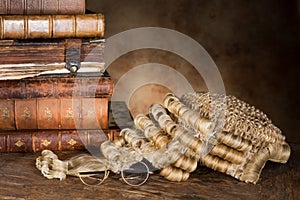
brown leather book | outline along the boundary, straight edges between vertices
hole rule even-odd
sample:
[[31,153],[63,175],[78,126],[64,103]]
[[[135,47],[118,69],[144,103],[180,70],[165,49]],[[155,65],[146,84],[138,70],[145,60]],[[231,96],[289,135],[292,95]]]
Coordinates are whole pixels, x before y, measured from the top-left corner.
[[86,149],[86,146],[99,148],[101,142],[110,139],[110,135],[116,132],[120,132],[120,130],[48,130],[38,131],[32,130],[34,131],[18,131],[0,132],[0,153],[9,152],[38,152],[46,149],[55,151],[82,150]]
[[113,140],[118,137],[122,128],[127,128],[133,126],[133,120],[131,115],[125,103],[120,101],[109,102],[109,123],[108,129],[101,129],[103,130],[96,129],[90,130],[92,129],[62,130],[33,130],[11,131],[0,131],[0,152],[34,152],[41,151],[45,149],[52,150],[84,150],[86,146],[92,147],[99,148],[101,142],[108,139]]
[[48,41],[44,40],[24,40],[20,41],[6,40],[0,40],[0,79],[9,79],[22,78],[56,70],[60,70],[60,72],[69,73],[68,68],[75,64],[80,71],[93,69],[95,71],[102,72],[105,70],[103,53],[104,47],[104,40],[99,40],[95,41],[82,39],[52,39]]
[[85,13],[86,5],[85,0],[1,0],[0,3],[0,14],[83,14]]
[[113,87],[112,81],[108,74],[96,76],[95,74],[78,74],[77,76],[67,75],[61,75],[45,76],[15,80],[0,81],[0,130],[46,129],[93,129],[98,128],[107,129],[108,125],[108,100],[112,93]]
[[19,80],[0,80],[0,99],[4,100],[9,99],[15,99],[46,98],[61,98],[84,97],[108,97],[112,95],[113,89],[113,83],[112,79],[106,71],[104,74],[88,73],[79,73],[76,75],[66,74],[62,74],[46,75],[21,79]]
[[104,16],[101,14],[85,14],[83,15],[4,15],[0,16],[0,39],[26,39],[49,38],[86,38],[86,37],[90,38],[94,37],[99,38],[103,38],[104,34]]
[[108,97],[104,98],[46,98],[42,99],[38,98],[26,99],[16,99],[0,100],[0,130],[12,130],[57,129],[100,129],[98,128],[107,129],[108,127]]

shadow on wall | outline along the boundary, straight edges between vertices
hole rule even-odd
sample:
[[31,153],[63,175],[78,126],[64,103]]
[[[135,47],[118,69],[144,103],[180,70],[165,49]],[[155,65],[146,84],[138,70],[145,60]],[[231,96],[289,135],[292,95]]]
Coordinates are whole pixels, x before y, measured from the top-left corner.
[[[300,143],[299,129],[300,119],[300,97],[298,88],[299,84],[300,26],[300,0],[289,0],[242,1],[234,0],[230,1],[222,0],[134,0],[87,0],[87,9],[103,13],[106,20],[106,28],[105,37],[107,38],[123,31],[135,28],[152,26],[173,29],[189,36],[201,44],[210,54],[218,67],[224,82],[227,94],[234,95],[264,111],[283,132],[288,141]],[[136,52],[132,52],[122,56],[109,66],[108,70],[116,83],[127,72],[137,66],[147,63],[160,63],[171,67],[177,70],[187,78],[195,90],[199,91],[207,89],[202,77],[196,74],[194,68],[182,58],[167,52],[145,49]],[[137,89],[132,95],[129,105],[134,114],[141,112],[146,113],[148,106],[151,102],[159,102],[167,89],[154,84],[148,84]]]

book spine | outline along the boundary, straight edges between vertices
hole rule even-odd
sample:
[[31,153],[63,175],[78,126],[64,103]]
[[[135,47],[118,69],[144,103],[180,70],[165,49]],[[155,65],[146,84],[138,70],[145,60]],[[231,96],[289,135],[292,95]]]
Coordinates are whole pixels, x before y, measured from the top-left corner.
[[104,141],[111,138],[112,133],[120,132],[120,130],[47,130],[45,131],[30,131],[14,132],[10,131],[6,132],[0,132],[0,153],[21,152],[39,152],[45,149],[56,151],[84,150],[86,149],[86,146],[99,148],[100,144]]
[[86,14],[84,15],[4,15],[0,16],[0,39],[26,39],[49,38],[95,38],[103,38],[104,34],[104,16],[101,14]]
[[56,129],[60,130],[71,129],[108,129],[108,97],[106,98],[51,98],[39,99],[35,98],[31,99],[14,99],[0,100],[0,130],[36,130],[49,129],[51,130]]
[[[32,63],[39,64],[64,63],[66,59],[66,55],[67,45],[68,44],[67,40],[59,41],[54,41],[40,42],[42,41],[29,42],[15,41],[10,43],[4,42],[8,40],[2,40],[0,43],[0,66],[3,66],[5,64],[27,64]],[[83,62],[89,62],[104,63],[104,42],[95,43],[87,41],[82,41],[80,56],[81,56],[80,61]],[[36,56],[38,54],[41,56]]]
[[0,80],[0,99],[18,99],[41,98],[70,98],[75,96],[88,97],[107,97],[112,95],[113,87],[113,82],[110,76],[96,76],[82,77],[76,76],[78,77],[39,77],[29,78],[17,80]]
[[83,14],[85,13],[86,5],[85,0],[1,0],[0,3],[0,14],[4,15],[7,14],[21,15],[28,14]]

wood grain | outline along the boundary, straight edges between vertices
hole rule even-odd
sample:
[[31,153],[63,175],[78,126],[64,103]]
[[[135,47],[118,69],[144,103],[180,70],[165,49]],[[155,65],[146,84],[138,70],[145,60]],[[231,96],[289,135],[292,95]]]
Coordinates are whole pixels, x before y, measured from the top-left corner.
[[[146,184],[140,187],[132,187],[119,180],[120,176],[112,174],[109,177],[102,185],[95,187],[89,187],[82,184],[78,178],[70,177],[63,181],[55,180],[49,180],[43,177],[35,167],[35,160],[40,154],[21,153],[1,154],[0,167],[0,173],[1,177],[0,182],[0,199],[74,199],[78,200],[83,199],[164,199],[262,199],[298,199],[300,194],[300,160],[299,156],[300,150],[300,145],[292,144],[292,155],[287,164],[280,164],[268,162],[262,173],[261,178],[256,185],[244,183],[224,174],[216,172],[204,167],[199,167],[186,182],[173,183],[161,178],[157,174],[151,175]],[[82,152],[59,152],[58,156],[62,159],[66,159]]]

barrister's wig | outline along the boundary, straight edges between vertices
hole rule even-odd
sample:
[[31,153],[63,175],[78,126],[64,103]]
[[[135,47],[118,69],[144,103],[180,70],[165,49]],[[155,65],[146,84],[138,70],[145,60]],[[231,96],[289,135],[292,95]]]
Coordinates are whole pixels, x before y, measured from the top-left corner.
[[[136,162],[146,159],[157,169],[160,170],[160,175],[171,181],[183,181],[188,179],[190,173],[196,169],[198,163],[220,172],[225,173],[245,182],[256,183],[265,164],[268,160],[283,163],[287,162],[290,155],[290,148],[281,132],[263,112],[235,97],[206,93],[189,93],[179,98],[173,94],[167,94],[162,104],[152,104],[147,115],[141,114],[137,115],[134,120],[135,126],[131,128],[126,128],[122,130],[119,137],[112,142],[108,141],[103,143],[100,148],[104,156],[103,160],[95,160],[96,165],[92,164],[93,160],[88,157],[74,158],[78,160],[69,160],[70,164],[76,162],[76,167],[72,169],[71,174],[77,175],[76,169],[80,169],[78,159],[85,166],[85,170],[99,170],[104,167],[117,171]],[[40,157],[37,163],[38,169],[44,169],[49,159]],[[65,178],[63,172],[67,172],[66,165],[62,165],[61,162],[55,162],[62,167],[60,177]],[[48,179],[52,174],[56,175],[58,174],[47,171]],[[98,163],[99,167],[95,167]]]

